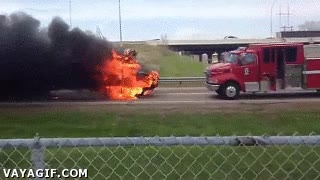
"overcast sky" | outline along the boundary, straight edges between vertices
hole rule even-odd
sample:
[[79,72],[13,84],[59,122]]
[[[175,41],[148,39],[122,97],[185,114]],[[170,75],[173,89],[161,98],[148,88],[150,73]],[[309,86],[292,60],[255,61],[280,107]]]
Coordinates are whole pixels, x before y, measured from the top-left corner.
[[[306,20],[320,21],[320,0],[243,0],[239,1],[233,0],[121,0],[123,40],[144,40],[160,38],[161,36],[166,34],[169,39],[220,39],[227,35],[233,35],[242,38],[264,38],[270,36],[270,23],[271,7],[274,1],[273,12],[273,31],[279,31],[280,20],[278,14],[280,10],[287,12],[288,3],[290,6],[290,25],[297,29],[298,24],[303,24]],[[72,26],[91,31],[96,33],[96,27],[99,26],[103,35],[110,40],[119,40],[118,0],[71,0],[72,4]],[[59,16],[69,24],[69,0],[0,0],[0,14],[8,14],[18,11],[22,11],[30,14],[41,21],[43,27],[47,26],[53,17]],[[282,25],[287,25],[287,20],[284,16],[282,19]]]

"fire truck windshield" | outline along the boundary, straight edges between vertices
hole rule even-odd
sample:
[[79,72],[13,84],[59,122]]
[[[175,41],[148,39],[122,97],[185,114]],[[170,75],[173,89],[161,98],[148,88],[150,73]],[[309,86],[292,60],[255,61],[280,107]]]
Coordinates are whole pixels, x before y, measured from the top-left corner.
[[237,62],[237,58],[238,60],[239,55],[234,53],[229,53],[225,55],[224,58],[224,62],[227,63],[236,64]]

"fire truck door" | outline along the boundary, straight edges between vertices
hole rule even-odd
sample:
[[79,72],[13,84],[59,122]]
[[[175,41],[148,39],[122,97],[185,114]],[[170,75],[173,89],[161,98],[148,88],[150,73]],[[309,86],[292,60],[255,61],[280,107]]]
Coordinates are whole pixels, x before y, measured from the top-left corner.
[[276,57],[276,48],[273,48],[270,47],[262,49],[262,53],[260,57],[262,57],[263,58],[259,60],[260,64],[259,66],[260,68],[259,72],[261,87],[261,91],[277,90],[276,89],[277,70]]
[[242,74],[242,81],[244,82],[245,90],[245,91],[250,92],[260,91],[260,84],[258,76],[258,75],[257,56],[255,54],[251,53],[244,53],[240,55],[239,63],[240,65],[240,74]]

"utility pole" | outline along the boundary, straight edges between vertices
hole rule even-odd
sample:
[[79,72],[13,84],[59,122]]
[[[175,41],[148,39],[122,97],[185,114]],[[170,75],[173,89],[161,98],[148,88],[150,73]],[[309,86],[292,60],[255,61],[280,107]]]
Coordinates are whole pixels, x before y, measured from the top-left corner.
[[293,26],[290,25],[290,14],[291,16],[290,11],[290,4],[288,1],[287,8],[287,22],[288,30],[289,28],[292,32],[293,30]]
[[275,4],[276,0],[273,0],[271,5],[270,12],[270,37],[273,37],[273,8]]
[[119,26],[120,40],[120,46],[122,46],[122,31],[121,16],[121,0],[119,0]]
[[71,29],[72,27],[72,23],[71,10],[71,0],[69,2],[69,23]]
[[[283,31],[287,31],[287,29],[290,30],[291,28],[291,32],[293,30],[293,26],[290,26],[290,14],[291,16],[290,12],[290,8],[289,3],[288,1],[287,12],[288,13],[282,13],[281,8],[281,4],[280,7],[280,11],[278,15],[279,15],[280,21],[280,32],[282,27]],[[282,16],[287,16],[287,27],[284,22],[283,27],[282,25]]]

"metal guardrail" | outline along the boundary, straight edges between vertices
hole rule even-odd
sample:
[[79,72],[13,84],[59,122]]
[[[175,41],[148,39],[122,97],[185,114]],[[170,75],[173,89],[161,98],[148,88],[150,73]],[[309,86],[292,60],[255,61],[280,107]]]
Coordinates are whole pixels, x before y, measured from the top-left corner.
[[162,77],[162,79],[161,77],[159,81],[160,83],[163,82],[181,82],[179,83],[186,82],[201,82],[205,81],[205,77]]

